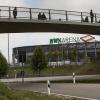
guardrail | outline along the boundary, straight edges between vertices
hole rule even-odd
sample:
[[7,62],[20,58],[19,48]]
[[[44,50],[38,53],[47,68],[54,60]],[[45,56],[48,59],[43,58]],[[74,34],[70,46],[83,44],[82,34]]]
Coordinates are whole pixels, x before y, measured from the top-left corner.
[[[16,6],[17,14],[17,15],[15,19],[22,19],[37,20],[41,20],[56,21],[71,21],[78,22],[82,22],[86,21],[84,20],[86,17],[87,16],[89,20],[88,22],[90,22],[91,18],[90,20],[90,13],[86,12],[69,11],[65,10],[61,10],[47,9],[33,8],[17,7]],[[13,12],[15,7],[4,6],[0,6],[0,18],[4,18],[13,19],[14,17],[14,16]],[[96,13],[94,13],[94,22],[100,22],[100,14]],[[40,19],[39,17],[39,14],[43,14],[43,12],[45,16],[43,19],[43,15]]]

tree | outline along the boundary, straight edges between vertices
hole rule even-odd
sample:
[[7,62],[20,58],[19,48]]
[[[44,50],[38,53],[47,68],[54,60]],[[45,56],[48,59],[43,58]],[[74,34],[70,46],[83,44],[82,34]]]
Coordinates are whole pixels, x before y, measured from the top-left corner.
[[0,55],[0,77],[4,76],[7,72],[8,68],[7,60],[6,59],[2,54],[1,52]]
[[32,58],[32,64],[31,62],[32,66],[32,69],[37,72],[39,73],[40,76],[40,71],[44,69],[46,66],[47,68],[47,60],[45,54],[45,53],[42,48],[43,47],[38,46],[40,47],[37,47],[33,53]]
[[69,55],[70,55],[70,57],[71,61],[76,61],[77,51],[76,49],[72,49],[72,50]]
[[52,60],[52,51],[49,51],[46,56],[47,56],[48,62],[51,62]]

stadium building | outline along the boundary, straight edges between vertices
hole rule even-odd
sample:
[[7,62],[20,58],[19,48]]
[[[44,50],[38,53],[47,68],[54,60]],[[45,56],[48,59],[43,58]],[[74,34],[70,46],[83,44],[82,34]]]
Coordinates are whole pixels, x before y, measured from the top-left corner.
[[[60,52],[62,53],[60,57],[59,55],[57,58],[58,61],[61,61],[66,60],[64,61],[70,60],[70,55],[73,49],[77,51],[77,62],[83,61],[82,60],[81,54],[82,54],[89,57],[92,61],[93,60],[96,58],[100,58],[100,43],[99,41],[93,42],[87,42],[73,43],[57,44],[52,44],[52,40],[50,45],[43,45],[29,46],[19,47],[13,48],[13,61],[14,65],[18,64],[17,65],[21,63],[28,64],[30,63],[31,59],[32,56],[34,51],[37,46],[41,46],[45,52],[46,56],[49,52]],[[54,62],[57,60],[54,58],[50,59],[49,58],[48,62]],[[68,55],[67,58],[64,58],[64,53],[62,52],[64,52]],[[58,42],[60,42],[59,39]]]

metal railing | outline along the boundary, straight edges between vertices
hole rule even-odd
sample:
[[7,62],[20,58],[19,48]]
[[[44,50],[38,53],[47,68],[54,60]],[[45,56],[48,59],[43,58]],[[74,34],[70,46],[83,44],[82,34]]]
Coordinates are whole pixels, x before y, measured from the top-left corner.
[[[61,10],[47,9],[33,8],[17,7],[16,6],[17,10],[17,14],[16,19],[23,19],[36,20],[40,20],[55,21],[70,21],[74,22],[72,21],[77,22],[85,22],[85,20],[84,20],[86,16],[87,16],[89,20],[88,22],[90,22],[91,18],[90,20],[90,13],[88,12],[81,12],[73,11]],[[0,18],[3,18],[14,19],[13,12],[13,11],[15,7],[4,6],[0,6]],[[100,14],[96,13],[94,13],[94,17],[93,20],[94,18],[94,23],[100,22]],[[45,19],[39,19],[38,16],[39,13],[43,14],[44,13],[46,17]]]

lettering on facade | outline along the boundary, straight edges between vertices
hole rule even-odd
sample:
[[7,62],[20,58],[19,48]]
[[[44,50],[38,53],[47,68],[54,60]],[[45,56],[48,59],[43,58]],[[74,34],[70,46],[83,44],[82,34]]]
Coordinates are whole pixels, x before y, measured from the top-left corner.
[[56,38],[50,39],[50,44],[60,44],[71,43],[75,42],[73,43],[77,43],[81,41],[79,37],[67,37],[65,38]]

